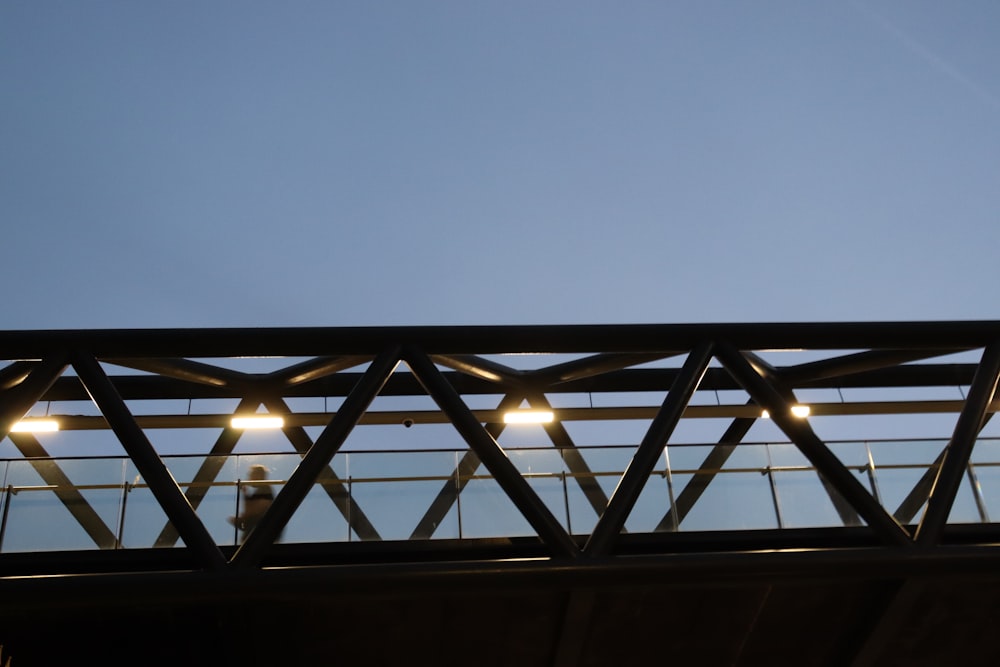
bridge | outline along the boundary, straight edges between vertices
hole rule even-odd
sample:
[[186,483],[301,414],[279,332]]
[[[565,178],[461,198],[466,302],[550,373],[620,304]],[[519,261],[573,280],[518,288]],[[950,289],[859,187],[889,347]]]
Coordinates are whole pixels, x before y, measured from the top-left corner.
[[1000,367],[1000,321],[937,322],[21,331],[0,331],[0,643],[16,667],[88,660],[150,664],[567,665],[646,664],[654,660],[706,665],[887,665],[996,664],[1000,558],[1000,435],[991,429]]

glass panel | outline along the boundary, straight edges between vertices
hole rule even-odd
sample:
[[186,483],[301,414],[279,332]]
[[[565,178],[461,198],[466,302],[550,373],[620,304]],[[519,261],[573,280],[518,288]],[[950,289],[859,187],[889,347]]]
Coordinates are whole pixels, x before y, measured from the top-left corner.
[[537,534],[499,485],[483,471],[470,480],[460,494],[459,503],[461,536],[465,538],[535,535]]
[[788,469],[774,472],[782,520],[782,527],[787,528],[838,526],[845,525],[818,473],[810,469]]
[[[705,470],[706,474],[715,474],[689,512],[681,521],[681,530],[719,530],[776,528],[778,524],[770,481],[766,473],[768,464],[766,446],[741,444],[736,447],[719,471]],[[692,479],[706,456],[714,448],[700,447],[670,449],[674,495],[678,496]]]
[[[340,482],[346,478],[346,455],[334,456],[330,466],[336,475],[336,479],[321,474],[321,480],[313,485],[277,538],[276,542],[336,542],[348,539],[347,519],[334,502],[332,498],[347,499],[347,485]],[[248,512],[252,515],[260,510],[260,504],[266,504],[266,491],[261,486],[249,483],[252,471],[260,469],[254,466],[265,466],[272,496],[277,497],[284,485],[295,472],[302,460],[301,455],[290,454],[271,454],[241,455],[237,464],[241,481],[239,499],[241,513]],[[245,539],[241,533],[236,539]],[[265,501],[261,502],[261,495],[265,496]],[[252,524],[244,527],[252,529]]]
[[[920,481],[947,443],[943,441],[906,441],[872,442],[869,445],[875,468],[875,477],[881,501],[888,512],[895,515],[903,502]],[[913,516],[897,516],[899,520],[909,523],[918,520],[926,499],[926,490]],[[926,485],[929,492],[930,485]]]
[[[357,452],[350,454],[350,469],[353,496],[358,506],[367,516],[383,540],[405,540],[411,537],[442,490],[454,484],[451,477],[456,468],[456,453],[451,451],[422,451],[385,453]],[[432,529],[432,538],[452,538],[458,536],[458,514],[449,510],[442,522]],[[480,473],[485,469],[480,465]]]
[[6,482],[15,488],[16,493],[8,498],[9,507],[2,548],[4,552],[25,551],[75,550],[104,548],[115,549],[122,493],[122,460],[115,458],[10,461]]

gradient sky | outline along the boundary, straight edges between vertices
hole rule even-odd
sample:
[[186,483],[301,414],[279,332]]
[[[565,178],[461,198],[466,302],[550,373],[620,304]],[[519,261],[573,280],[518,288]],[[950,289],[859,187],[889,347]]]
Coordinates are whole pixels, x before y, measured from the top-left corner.
[[995,0],[715,1],[609,2],[451,2],[175,2],[6,0],[0,6],[0,216],[3,228],[1,329],[140,327],[998,319],[1000,223],[1000,5]]

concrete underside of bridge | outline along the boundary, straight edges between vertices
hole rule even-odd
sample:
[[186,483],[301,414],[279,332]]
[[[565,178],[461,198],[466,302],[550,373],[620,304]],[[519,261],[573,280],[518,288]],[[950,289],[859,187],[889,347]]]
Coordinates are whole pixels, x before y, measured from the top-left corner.
[[[958,543],[921,553],[866,546],[864,538],[844,548],[768,549],[764,538],[755,550],[656,554],[635,543],[632,553],[586,564],[533,558],[531,544],[497,540],[467,545],[432,545],[418,562],[392,556],[392,545],[380,545],[363,555],[357,543],[332,552],[329,545],[280,545],[263,569],[209,572],[185,570],[186,549],[74,558],[89,575],[46,575],[58,560],[67,563],[66,554],[5,555],[4,572],[34,576],[6,576],[0,586],[0,631],[13,667],[65,664],[221,665],[324,664],[379,665],[640,665],[660,663],[711,665],[994,665],[1000,661],[995,629],[1000,621],[1000,550]],[[483,559],[517,553],[523,557]]]

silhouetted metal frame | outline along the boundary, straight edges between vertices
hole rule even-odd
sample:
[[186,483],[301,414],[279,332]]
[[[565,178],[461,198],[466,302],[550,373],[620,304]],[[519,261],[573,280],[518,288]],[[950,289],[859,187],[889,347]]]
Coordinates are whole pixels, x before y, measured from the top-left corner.
[[[454,469],[410,535],[410,539],[430,539],[441,524],[460,494],[472,479],[482,462],[475,451],[471,448],[464,453]],[[498,405],[498,410],[504,411],[516,408],[524,400],[520,394],[508,394],[503,397]],[[500,422],[492,422],[485,425],[486,431],[494,440],[498,439],[504,430],[506,425]]]
[[782,397],[779,392],[754,370],[749,361],[729,342],[721,341],[716,344],[716,357],[758,404],[769,411],[771,418],[817,469],[887,543],[902,546],[912,546],[913,542],[906,530],[887,512],[813,432],[804,419],[798,419],[791,414],[791,407]]
[[[286,388],[350,368],[370,360],[366,357],[343,357],[337,356],[312,359],[262,375],[253,375],[185,359],[129,359],[116,362],[120,365],[186,381],[215,386],[229,386],[238,388],[243,397],[233,414],[252,412],[263,403],[272,413],[289,414],[290,410],[279,394],[279,388]],[[225,457],[231,454],[243,432],[228,427],[223,430],[209,454],[193,478],[186,494],[195,509],[223,468]],[[380,539],[376,530],[333,470],[328,466],[319,474],[318,481],[322,481],[324,490],[358,536],[364,540]],[[302,427],[288,426],[282,430],[295,450],[303,457],[314,443]],[[168,523],[161,532],[156,542],[157,546],[170,546],[176,542],[177,531]]]
[[673,432],[712,359],[713,342],[707,341],[695,348],[687,358],[675,383],[671,388],[614,492],[605,511],[592,532],[584,548],[584,553],[590,557],[606,556],[611,552],[614,541],[621,532],[627,518],[648,480],[670,436]]
[[967,467],[977,436],[984,422],[986,411],[993,400],[1000,377],[1000,341],[985,348],[979,367],[974,377],[965,406],[958,418],[954,432],[946,449],[927,503],[927,507],[918,527],[914,538],[918,544],[925,546],[939,541]]
[[442,375],[428,356],[414,346],[404,346],[403,358],[431,397],[448,416],[452,424],[480,459],[541,539],[552,551],[553,556],[568,558],[580,557],[579,548],[503,452],[494,438],[487,432],[455,390]]
[[257,567],[268,546],[272,544],[311,489],[319,475],[332,459],[399,363],[401,348],[397,343],[384,350],[374,359],[358,384],[347,397],[333,418],[317,439],[284,486],[278,493],[271,505],[234,555],[231,562],[235,567]]
[[34,435],[27,433],[10,433],[9,437],[28,462],[47,485],[53,486],[52,492],[98,547],[104,549],[114,549],[118,539],[116,533],[104,521],[57,463],[49,458],[49,454]]
[[[636,354],[626,355],[600,354],[531,371],[522,371],[471,355],[436,355],[431,359],[438,364],[498,384],[510,393],[498,409],[505,411],[515,409],[520,405],[522,395],[534,409],[553,409],[543,391],[553,385],[618,370],[627,365],[659,359],[664,355]],[[542,425],[553,444],[559,451],[574,480],[599,518],[608,505],[608,498],[562,423],[557,420]],[[457,469],[438,496],[443,503],[447,497],[458,498],[454,492],[449,492],[449,488],[459,491],[464,487]],[[467,475],[473,475],[479,463],[473,451],[464,456],[458,467]],[[487,424],[487,429],[496,441],[503,429],[502,425]],[[447,508],[440,504],[435,516],[443,517],[441,510]],[[422,520],[421,525],[426,529],[426,524]]]
[[225,565],[226,559],[198,517],[182,491],[129,411],[95,357],[85,351],[78,351],[71,356],[72,364],[95,404],[99,408],[159,503],[178,531],[185,544],[206,569],[219,569]]

